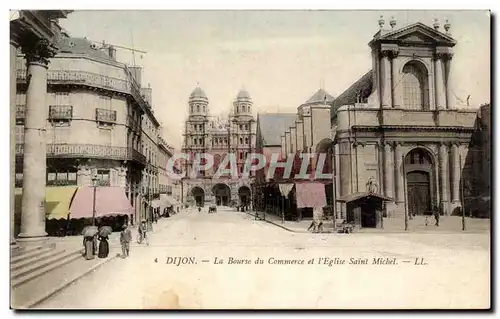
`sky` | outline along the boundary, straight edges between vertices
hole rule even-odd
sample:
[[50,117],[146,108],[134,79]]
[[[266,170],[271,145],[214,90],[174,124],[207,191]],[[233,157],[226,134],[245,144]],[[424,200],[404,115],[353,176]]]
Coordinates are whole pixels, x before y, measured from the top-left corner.
[[182,142],[182,133],[188,110],[188,96],[198,84],[208,95],[210,112],[214,116],[227,114],[238,91],[244,87],[254,100],[254,112],[293,112],[321,87],[334,96],[338,96],[372,67],[368,43],[379,29],[378,21],[383,14],[388,28],[390,17],[396,17],[397,28],[416,22],[432,25],[436,17],[443,27],[446,18],[451,24],[451,35],[457,40],[452,63],[454,78],[452,90],[459,101],[466,101],[469,94],[471,107],[490,102],[490,14],[486,11],[325,11],[75,11],[59,22],[73,37],[86,37],[91,40],[133,48],[147,52],[132,55],[130,51],[118,49],[117,59],[121,62],[143,66],[142,85],[150,84],[153,91],[153,108],[158,119],[163,124],[163,137],[178,150]]

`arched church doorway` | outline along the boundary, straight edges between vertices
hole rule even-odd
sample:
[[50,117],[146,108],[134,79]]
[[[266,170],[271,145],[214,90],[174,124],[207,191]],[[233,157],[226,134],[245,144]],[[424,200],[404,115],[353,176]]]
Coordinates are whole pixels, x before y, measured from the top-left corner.
[[205,196],[204,190],[200,187],[197,186],[192,189],[191,194],[195,200],[196,206],[204,206],[204,194]]
[[229,206],[229,205],[231,198],[231,194],[229,186],[225,184],[216,184],[213,188],[213,193],[215,197],[217,207],[218,206]]
[[243,205],[248,205],[250,204],[251,196],[251,192],[248,186],[243,186],[239,188],[238,192],[240,203]]
[[428,151],[419,148],[411,151],[405,158],[405,164],[407,188],[408,212],[412,215],[418,215],[431,214],[432,202],[431,190],[433,171],[432,158]]

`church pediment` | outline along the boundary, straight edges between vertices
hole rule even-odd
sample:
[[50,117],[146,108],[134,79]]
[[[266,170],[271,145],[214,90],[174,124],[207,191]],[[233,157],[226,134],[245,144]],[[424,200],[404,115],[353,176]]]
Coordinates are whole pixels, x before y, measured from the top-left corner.
[[415,43],[436,43],[442,45],[454,46],[456,42],[452,37],[446,34],[432,28],[421,23],[417,23],[406,27],[390,32],[380,36],[379,40],[386,41],[391,41]]

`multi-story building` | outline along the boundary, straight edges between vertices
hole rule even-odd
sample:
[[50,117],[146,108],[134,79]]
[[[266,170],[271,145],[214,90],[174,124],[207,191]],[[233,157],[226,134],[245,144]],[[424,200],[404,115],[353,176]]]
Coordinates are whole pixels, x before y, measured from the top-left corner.
[[[63,33],[58,43],[60,51],[51,61],[47,74],[47,96],[48,112],[46,116],[46,139],[47,147],[46,186],[72,185],[77,186],[90,186],[96,183],[101,186],[121,186],[134,209],[137,217],[145,214],[145,206],[151,199],[145,196],[158,193],[157,144],[157,133],[159,125],[153,113],[151,105],[151,88],[141,89],[141,69],[137,67],[130,68],[116,60],[116,52],[113,46],[99,47],[86,39],[72,38]],[[26,89],[30,79],[27,75],[23,55],[19,55],[17,67],[16,124],[16,186],[21,186],[23,182],[23,165],[25,121]]]
[[[218,205],[230,205],[231,203],[248,204],[251,198],[250,181],[253,175],[248,178],[238,178],[232,179],[227,175],[215,180],[213,178],[217,170],[228,154],[234,154],[238,173],[241,177],[247,156],[255,149],[255,122],[252,112],[253,102],[247,91],[241,90],[237,95],[233,103],[233,108],[229,113],[227,119],[215,118],[209,115],[209,100],[201,88],[196,87],[189,97],[189,115],[185,125],[183,152],[189,154],[191,159],[183,162],[183,171],[187,174],[183,182],[183,201],[202,205],[206,202],[212,202]],[[214,164],[211,170],[201,172],[196,176],[192,176],[193,165],[195,156],[201,153],[210,153],[214,159]]]

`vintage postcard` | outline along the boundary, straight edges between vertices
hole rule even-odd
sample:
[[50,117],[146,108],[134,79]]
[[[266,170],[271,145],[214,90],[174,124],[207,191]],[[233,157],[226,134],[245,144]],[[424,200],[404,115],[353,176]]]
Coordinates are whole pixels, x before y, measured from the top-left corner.
[[487,309],[491,308],[490,227],[491,206],[490,11],[229,11],[142,11],[10,10],[11,212],[10,263],[11,309],[376,309]]

